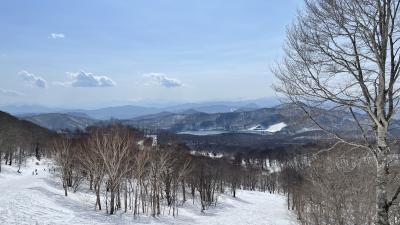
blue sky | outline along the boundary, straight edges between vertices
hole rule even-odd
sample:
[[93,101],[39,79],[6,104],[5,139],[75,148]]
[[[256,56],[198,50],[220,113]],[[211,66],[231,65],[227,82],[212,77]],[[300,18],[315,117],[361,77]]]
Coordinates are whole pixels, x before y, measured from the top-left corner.
[[64,1],[44,0],[39,1],[5,0],[1,3],[0,12],[0,105],[11,104],[37,104],[60,107],[91,107],[151,101],[178,102],[190,102],[260,98],[275,95],[270,86],[274,80],[269,67],[282,56],[286,27],[293,21],[297,10],[302,4],[301,0],[274,1],[270,0],[160,0],[135,1],[131,0],[96,0],[91,1],[73,0]]

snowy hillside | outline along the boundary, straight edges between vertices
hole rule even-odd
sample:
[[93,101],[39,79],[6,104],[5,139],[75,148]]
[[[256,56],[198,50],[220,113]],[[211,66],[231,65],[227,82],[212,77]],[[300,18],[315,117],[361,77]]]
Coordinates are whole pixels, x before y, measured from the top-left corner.
[[287,126],[287,124],[283,122],[280,122],[282,123],[278,123],[270,126],[266,129],[267,132],[271,132],[272,133],[280,131]]
[[275,124],[271,125],[267,128],[265,129],[262,125],[258,125],[250,128],[247,130],[251,131],[266,132],[273,133],[281,131],[283,128],[287,127],[287,124],[283,122],[282,122]]
[[227,195],[220,195],[217,206],[211,208],[204,213],[200,212],[197,202],[193,205],[191,199],[180,208],[178,217],[174,218],[168,215],[167,208],[161,217],[155,219],[144,216],[134,221],[132,214],[121,213],[111,216],[99,211],[94,211],[94,196],[90,193],[83,190],[76,193],[70,193],[68,197],[64,197],[60,184],[52,169],[52,165],[50,161],[43,160],[39,162],[33,159],[27,159],[26,167],[22,167],[22,174],[17,174],[17,168],[3,165],[0,175],[0,203],[0,220],[2,224],[15,225],[46,225],[50,224],[61,225],[120,224],[172,224],[181,225],[185,224],[226,225],[293,225],[297,224],[294,215],[287,211],[285,203],[285,197],[278,195],[273,195],[259,192],[239,191],[237,199]]

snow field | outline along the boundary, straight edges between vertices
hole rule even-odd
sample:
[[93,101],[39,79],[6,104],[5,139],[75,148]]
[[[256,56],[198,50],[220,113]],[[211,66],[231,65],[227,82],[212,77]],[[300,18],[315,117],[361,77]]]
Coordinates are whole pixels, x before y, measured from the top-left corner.
[[[94,211],[95,198],[93,194],[83,190],[76,193],[69,191],[69,196],[65,197],[60,183],[53,170],[49,171],[52,166],[51,160],[43,160],[37,163],[36,159],[30,158],[22,169],[22,173],[18,175],[16,166],[3,166],[0,175],[0,224],[15,225],[99,225],[113,224],[120,225],[139,224],[162,225],[186,225],[190,224],[199,225],[296,225],[297,223],[294,215],[287,210],[285,197],[280,195],[273,195],[266,193],[238,190],[236,199],[227,194],[223,194],[219,196],[217,205],[211,207],[204,213],[200,213],[200,206],[196,200],[194,205],[190,198],[179,210],[179,215],[174,218],[168,214],[168,207],[164,211],[164,215],[154,218],[143,215],[136,219],[133,218],[133,214],[120,212],[115,215],[108,215],[103,211]],[[32,175],[36,168],[38,175]]]

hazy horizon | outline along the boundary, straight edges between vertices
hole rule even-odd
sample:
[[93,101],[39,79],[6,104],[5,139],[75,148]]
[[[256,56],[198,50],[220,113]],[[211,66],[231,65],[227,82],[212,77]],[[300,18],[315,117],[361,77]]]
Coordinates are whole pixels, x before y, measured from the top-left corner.
[[225,106],[234,105],[244,105],[255,104],[261,107],[272,107],[281,103],[281,99],[277,97],[264,97],[266,98],[248,99],[231,99],[225,100],[203,101],[187,101],[189,102],[170,101],[154,100],[118,102],[119,101],[100,104],[93,106],[89,106],[91,105],[81,107],[77,106],[48,105],[42,104],[30,104],[20,103],[0,104],[0,110],[9,109],[18,109],[18,108],[27,110],[27,111],[35,109],[47,109],[52,112],[57,112],[57,110],[73,110],[93,110],[107,108],[120,107],[131,106],[147,108],[160,108],[158,109],[170,108],[187,105],[189,109],[190,107],[227,105]]

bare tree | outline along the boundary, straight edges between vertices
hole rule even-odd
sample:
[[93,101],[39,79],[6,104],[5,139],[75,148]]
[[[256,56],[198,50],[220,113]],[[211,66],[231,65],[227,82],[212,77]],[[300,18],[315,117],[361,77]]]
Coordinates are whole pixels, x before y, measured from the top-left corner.
[[[123,180],[127,176],[131,169],[130,164],[134,157],[134,153],[139,149],[138,143],[140,139],[137,134],[128,128],[117,125],[112,125],[112,126],[95,130],[91,135],[89,139],[89,145],[92,151],[96,152],[100,159],[104,164],[104,170],[108,180],[108,187],[110,191],[110,214],[114,214],[115,210],[115,196],[118,191]],[[116,198],[119,199],[119,194]]]
[[54,141],[53,146],[55,160],[57,164],[61,167],[61,175],[64,191],[65,196],[69,195],[68,194],[68,177],[71,172],[72,156],[72,142],[70,138],[61,136]]
[[[146,175],[147,171],[147,167],[149,163],[149,152],[147,151],[140,151],[134,158],[134,172],[133,176],[136,178],[136,182],[131,178],[129,182],[132,188],[132,190],[135,183],[136,183],[135,188],[135,194],[133,204],[134,204],[133,209],[134,214],[135,216],[139,214],[140,210],[139,205],[139,198],[141,198],[142,202],[144,201],[142,197],[143,195],[143,190],[144,182]],[[142,210],[144,213],[144,204],[142,204]]]
[[[383,225],[390,225],[389,218],[390,209],[400,193],[400,185],[393,191],[389,189],[390,164],[398,161],[390,147],[390,138],[388,130],[398,105],[400,92],[398,80],[400,63],[400,22],[398,16],[400,1],[390,0],[305,0],[305,11],[299,14],[295,23],[288,29],[286,50],[286,54],[282,63],[273,70],[280,83],[275,86],[277,91],[284,94],[295,102],[301,102],[311,106],[325,105],[329,102],[336,108],[341,107],[348,109],[360,131],[362,141],[348,140],[338,133],[318,123],[309,107],[299,104],[302,108],[319,127],[327,132],[340,142],[355,147],[364,149],[372,155],[376,164],[376,224]],[[357,116],[356,111],[364,111],[368,118],[365,123]]]
[[101,205],[100,194],[101,185],[104,177],[104,169],[105,165],[104,162],[96,150],[97,142],[96,136],[86,139],[82,139],[79,148],[79,160],[88,173],[89,177],[89,189],[92,190],[93,188],[96,195],[96,199],[95,208],[102,209]]

